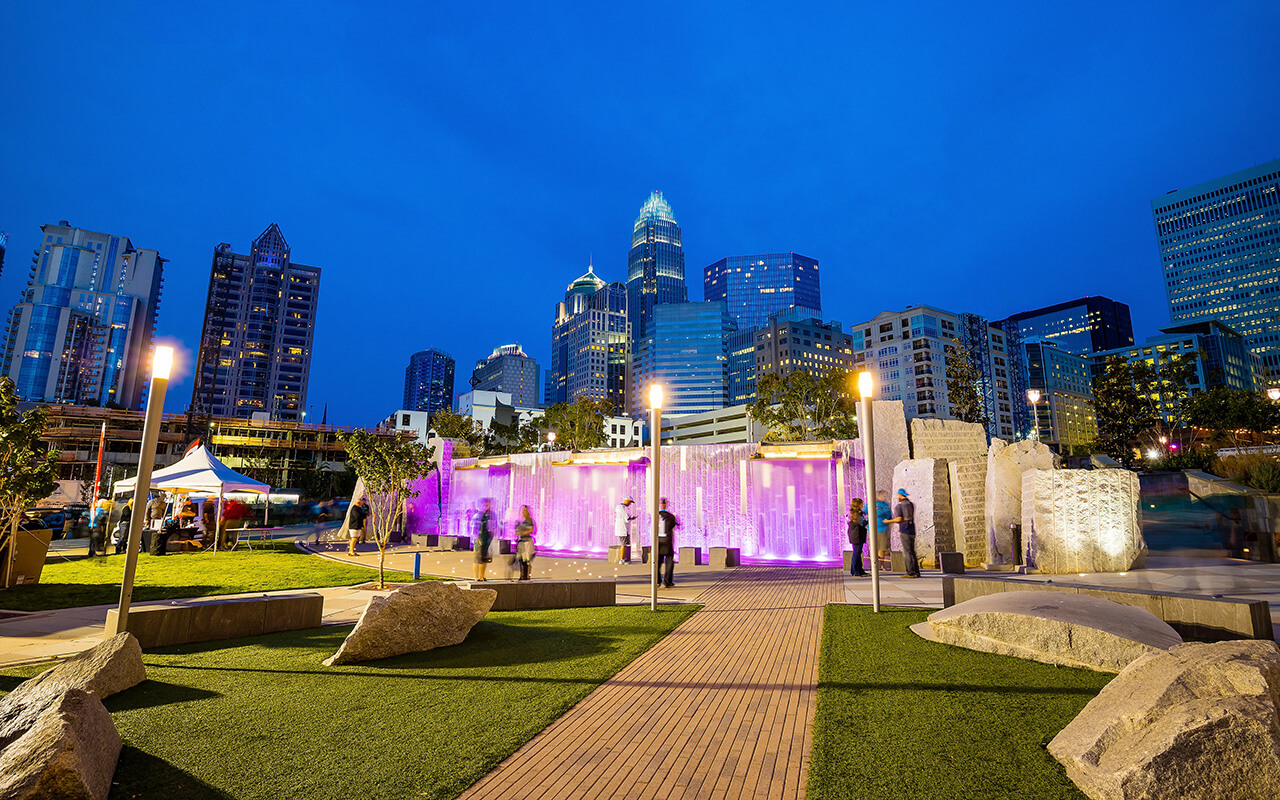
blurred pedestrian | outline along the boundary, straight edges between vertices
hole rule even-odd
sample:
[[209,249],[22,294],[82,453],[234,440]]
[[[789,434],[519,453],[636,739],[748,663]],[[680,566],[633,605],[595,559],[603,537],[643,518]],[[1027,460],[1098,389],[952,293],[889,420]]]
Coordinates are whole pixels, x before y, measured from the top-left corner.
[[887,521],[898,524],[904,559],[905,572],[904,577],[911,578],[920,578],[919,562],[916,554],[915,543],[916,532],[914,516],[914,507],[905,488],[900,488],[897,493],[899,501],[895,511],[895,517]]
[[857,577],[865,577],[867,573],[863,566],[863,550],[867,541],[868,529],[868,518],[864,511],[862,498],[853,498],[849,515],[847,531],[848,539],[852,549],[851,560],[851,575]]
[[635,549],[631,534],[631,523],[636,517],[631,513],[633,501],[630,497],[625,497],[615,511],[615,535],[619,541],[620,546],[619,563],[632,563],[633,553]]
[[485,497],[477,526],[477,541],[474,550],[475,562],[473,566],[473,573],[476,581],[486,581],[485,573],[487,566],[492,560],[490,548],[493,539],[491,501]]
[[[667,498],[662,498],[660,502],[658,543],[656,549],[657,567],[659,575],[662,579],[664,587],[671,589],[674,585],[673,577],[675,548],[674,543],[674,529],[680,525],[678,520],[667,508]],[[665,559],[665,575],[663,575],[663,563]]]
[[874,557],[881,559],[883,565],[887,569],[890,564],[883,564],[890,554],[889,521],[892,515],[887,492],[879,489],[876,493],[876,502],[875,509],[876,521],[875,552]]
[[531,567],[536,551],[534,539],[536,528],[528,505],[524,505],[521,509],[521,518],[515,529],[517,537],[515,559],[516,564],[519,569],[519,580],[529,580],[531,576]]
[[350,510],[349,546],[348,551],[351,556],[357,555],[356,548],[357,542],[363,540],[366,522],[369,513],[367,500],[363,495]]

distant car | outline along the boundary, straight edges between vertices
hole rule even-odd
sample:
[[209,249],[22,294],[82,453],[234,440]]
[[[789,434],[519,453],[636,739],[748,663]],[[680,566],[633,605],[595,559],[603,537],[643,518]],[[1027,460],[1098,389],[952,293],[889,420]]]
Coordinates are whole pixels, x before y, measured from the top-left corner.
[[28,520],[20,526],[28,530],[48,529],[52,530],[52,539],[62,538],[66,521],[68,516],[62,509],[54,508],[34,508],[27,511]]

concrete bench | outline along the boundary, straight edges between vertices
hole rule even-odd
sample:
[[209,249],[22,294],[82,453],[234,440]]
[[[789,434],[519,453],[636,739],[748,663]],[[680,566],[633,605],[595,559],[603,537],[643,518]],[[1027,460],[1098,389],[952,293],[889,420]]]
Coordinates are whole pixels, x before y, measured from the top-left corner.
[[439,541],[439,548],[447,550],[462,550],[467,551],[472,550],[472,539],[468,536],[460,536],[442,535],[438,537]]
[[[164,605],[142,605],[130,607],[125,630],[136,635],[142,648],[149,648],[258,635],[283,631],[321,627],[323,611],[323,596],[316,593],[241,598],[221,598],[187,601]],[[107,613],[107,629],[114,629],[118,610],[110,609]]]
[[1268,601],[1220,597],[1206,597],[1201,595],[1035,580],[1020,580],[988,576],[971,576],[959,577],[943,575],[944,606],[949,607],[972,598],[1000,592],[1023,591],[1056,591],[1096,596],[1116,602],[1143,608],[1167,623],[1182,635],[1207,640],[1237,639],[1241,638],[1272,639],[1274,634]]
[[497,597],[491,610],[496,611],[610,606],[616,605],[616,581],[611,579],[585,579],[564,581],[546,580],[512,581],[461,581],[457,583],[463,589],[490,589],[497,592]]
[[439,535],[435,534],[411,534],[411,543],[415,546],[430,548],[435,548],[439,547]]
[[721,568],[737,567],[741,564],[740,548],[712,547],[710,550],[710,566]]
[[686,566],[695,565],[702,565],[705,563],[701,549],[696,547],[680,547],[678,550],[678,563]]

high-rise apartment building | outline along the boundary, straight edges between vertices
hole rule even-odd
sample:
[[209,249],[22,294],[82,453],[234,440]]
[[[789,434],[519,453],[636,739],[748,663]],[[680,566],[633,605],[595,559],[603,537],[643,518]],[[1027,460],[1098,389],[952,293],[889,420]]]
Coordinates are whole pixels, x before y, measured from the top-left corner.
[[557,303],[553,325],[551,363],[545,383],[545,400],[547,405],[573,401],[580,397],[598,400],[611,400],[618,412],[628,408],[628,377],[630,353],[626,287],[621,282],[607,283],[589,267],[588,271],[568,284],[564,300]]
[[704,295],[706,301],[724,301],[739,330],[754,329],[767,325],[771,315],[793,306],[799,306],[814,310],[811,316],[822,317],[818,261],[792,252],[726,257],[704,268]]
[[1082,356],[1095,352],[1132,345],[1134,341],[1130,310],[1127,305],[1102,296],[1091,296],[1015,314],[997,324],[1008,332],[1015,332],[1020,339],[1043,338],[1053,341],[1062,351]]
[[0,276],[2,276],[8,238],[9,238],[9,234],[4,231],[0,231]]
[[1017,354],[1008,351],[1004,332],[978,315],[963,313],[957,314],[929,306],[914,306],[897,312],[884,311],[868,322],[851,327],[850,336],[856,365],[877,375],[877,399],[903,401],[906,418],[954,419],[948,396],[947,363],[963,351],[971,359],[980,376],[975,388],[983,405],[989,435],[1011,440],[1015,436],[1014,405],[1014,376],[1020,373]]
[[854,354],[852,337],[844,332],[841,324],[837,321],[826,323],[817,318],[801,320],[779,320],[775,317],[769,324],[755,331],[753,336],[756,375],[772,374],[784,376],[796,371],[804,371],[816,379],[822,379],[833,369],[852,370],[860,363]]
[[1058,338],[1030,337],[1021,341],[1024,357],[1022,363],[1027,387],[1040,392],[1038,402],[1031,405],[1032,415],[1031,424],[1035,439],[1056,447],[1060,453],[1069,454],[1073,448],[1087,446],[1097,437],[1096,414],[1093,401],[1091,361],[1088,356],[1069,352],[1060,345]]
[[440,410],[453,409],[455,368],[455,362],[451,355],[434,347],[413,354],[406,368],[402,409],[412,411],[423,411],[433,414]]
[[634,224],[628,260],[627,303],[632,359],[637,357],[639,342],[650,336],[655,306],[670,303],[684,303],[688,301],[681,230],[668,203],[660,192],[653,191],[643,206]]
[[147,392],[152,348],[165,262],[155,250],[135,248],[127,237],[78,229],[65,220],[42,228],[43,239],[35,254],[27,288],[11,312],[1,373],[14,379],[20,399],[33,402],[66,403],[141,409]]
[[1185,189],[1173,191],[1151,201],[1172,323],[1179,324],[1218,320],[1242,335],[1267,372],[1280,371],[1280,159]]
[[214,251],[190,413],[196,436],[210,416],[249,418],[255,413],[268,413],[273,420],[304,421],[321,269],[291,262],[291,250],[275,222],[253,241],[248,254],[235,253],[229,243],[220,243]]
[[513,405],[525,408],[537,408],[540,368],[535,359],[527,355],[517,343],[497,347],[488,358],[478,360],[472,374],[472,390],[509,393]]
[[729,335],[734,331],[734,325],[722,301],[698,303],[670,303],[655,306],[650,335],[641,342],[639,356],[633,360],[635,366],[631,413],[642,418],[647,412],[649,387],[654,383],[662,384],[664,393],[663,415],[693,414],[724,407],[727,403],[728,360],[726,348]]

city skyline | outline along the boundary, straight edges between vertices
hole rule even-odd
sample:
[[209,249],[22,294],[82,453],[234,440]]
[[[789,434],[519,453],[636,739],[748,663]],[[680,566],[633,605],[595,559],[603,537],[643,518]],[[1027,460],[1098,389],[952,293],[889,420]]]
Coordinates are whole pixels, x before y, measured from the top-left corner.
[[[992,320],[1091,294],[1129,304],[1138,341],[1170,324],[1150,203],[1172,189],[1211,181],[1279,157],[1272,133],[1280,116],[1266,78],[1280,63],[1263,33],[1280,21],[1280,10],[1249,3],[1204,14],[1188,3],[1127,14],[1102,6],[1068,16],[981,14],[938,6],[926,19],[885,8],[833,10],[821,20],[777,11],[733,18],[716,9],[679,9],[679,26],[620,26],[612,11],[590,20],[520,12],[483,31],[471,11],[451,9],[432,22],[425,46],[400,47],[426,18],[410,8],[396,32],[341,6],[318,8],[305,20],[281,10],[230,8],[219,46],[210,44],[199,13],[184,11],[160,23],[136,11],[87,6],[61,21],[68,37],[134,39],[173,68],[157,72],[143,59],[111,59],[93,48],[57,55],[40,46],[38,8],[14,8],[0,54],[10,87],[0,145],[9,165],[0,199],[0,228],[10,233],[0,295],[6,309],[17,301],[41,226],[63,219],[88,230],[124,232],[170,259],[156,337],[182,347],[166,410],[182,412],[190,399],[210,249],[277,220],[299,261],[325,267],[308,397],[314,419],[326,403],[333,423],[372,424],[396,408],[409,355],[435,344],[469,364],[501,344],[517,342],[542,365],[551,363],[545,311],[589,259],[605,281],[625,281],[630,225],[650,191],[663,191],[681,224],[687,281],[716,260],[742,253],[802,252],[824,265],[824,315],[847,323],[911,304],[974,311]],[[46,115],[48,86],[121,95],[135,113],[155,113],[156,128],[17,125]],[[636,52],[651,53],[670,92],[658,113],[628,107]],[[281,112],[270,125],[211,125],[215,109],[242,107],[263,90],[275,93]],[[767,42],[813,45],[808,65],[753,64],[731,54]],[[260,63],[249,57],[262,27],[287,32]],[[813,111],[812,120],[776,113],[780,103]],[[358,391],[350,387],[355,364],[365,377]],[[101,180],[82,180],[87,163]]]

